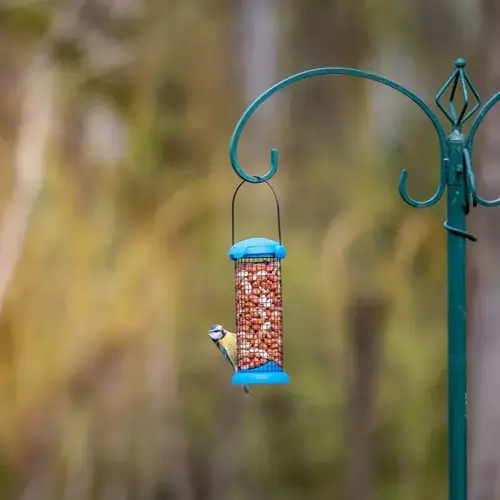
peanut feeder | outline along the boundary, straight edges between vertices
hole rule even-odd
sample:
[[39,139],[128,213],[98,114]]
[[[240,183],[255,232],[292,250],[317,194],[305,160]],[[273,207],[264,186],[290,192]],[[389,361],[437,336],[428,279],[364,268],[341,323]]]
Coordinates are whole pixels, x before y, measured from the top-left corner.
[[235,305],[238,363],[236,372],[232,379],[233,384],[250,384],[260,383],[271,384],[288,383],[288,376],[283,370],[283,338],[281,268],[281,261],[286,255],[286,248],[278,242],[264,238],[250,238],[234,244],[229,251],[229,257],[235,261]]
[[232,379],[232,384],[238,385],[247,384],[284,384],[289,382],[289,377],[283,369],[283,314],[281,268],[281,261],[286,255],[286,249],[281,243],[281,228],[279,202],[272,186],[265,179],[257,178],[268,186],[273,193],[276,203],[279,241],[263,238],[250,238],[235,243],[234,205],[237,193],[246,181],[241,182],[235,191],[232,202],[232,245],[228,252],[229,258],[235,262],[235,307],[237,346],[237,370]]

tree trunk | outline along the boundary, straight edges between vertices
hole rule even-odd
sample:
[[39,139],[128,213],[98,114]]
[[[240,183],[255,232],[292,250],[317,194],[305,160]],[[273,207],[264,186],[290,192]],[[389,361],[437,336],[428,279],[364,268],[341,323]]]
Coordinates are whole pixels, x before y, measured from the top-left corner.
[[[492,500],[500,497],[500,401],[498,397],[498,382],[500,378],[500,268],[497,263],[500,247],[500,209],[488,208],[476,210],[477,221],[474,228],[479,238],[478,242],[471,246],[472,264],[475,281],[474,293],[470,295],[471,378],[469,403],[471,408],[469,421],[470,425],[469,500]],[[478,141],[479,165],[479,190],[483,197],[490,198],[500,195],[500,115],[498,110],[492,110],[489,117],[480,127],[482,145]],[[483,93],[486,98],[500,89],[500,60],[497,53],[500,42],[500,32],[497,27],[500,20],[500,3],[496,0],[482,0],[482,50],[485,63]]]
[[45,46],[35,54],[26,71],[23,84],[24,90],[20,125],[14,165],[15,173],[15,187],[10,201],[3,217],[3,226],[0,236],[0,312],[10,282],[22,252],[30,218],[42,187],[46,152],[52,131],[55,84],[55,78],[54,67],[49,58]]

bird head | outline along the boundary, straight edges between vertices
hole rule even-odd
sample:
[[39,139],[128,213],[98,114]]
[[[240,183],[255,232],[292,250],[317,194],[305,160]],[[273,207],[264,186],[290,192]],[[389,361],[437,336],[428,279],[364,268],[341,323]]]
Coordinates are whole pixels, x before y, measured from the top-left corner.
[[227,332],[226,331],[221,325],[213,325],[209,330],[209,337],[215,342],[217,342],[223,339]]

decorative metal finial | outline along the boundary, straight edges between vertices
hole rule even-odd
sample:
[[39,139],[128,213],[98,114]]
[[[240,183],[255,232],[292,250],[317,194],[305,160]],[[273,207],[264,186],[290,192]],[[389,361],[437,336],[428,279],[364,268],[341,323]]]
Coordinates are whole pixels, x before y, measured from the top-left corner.
[[[469,78],[465,70],[466,62],[464,58],[457,58],[454,63],[456,69],[438,93],[435,100],[436,104],[453,126],[454,131],[461,133],[463,124],[481,107],[481,100],[479,95]],[[461,110],[458,116],[455,108],[456,94],[458,84],[460,84],[463,98],[463,102]],[[445,108],[441,102],[441,97],[451,86],[451,92],[448,101],[448,106],[449,112]],[[470,90],[477,101],[474,107],[466,114],[469,104],[469,96],[468,90]]]

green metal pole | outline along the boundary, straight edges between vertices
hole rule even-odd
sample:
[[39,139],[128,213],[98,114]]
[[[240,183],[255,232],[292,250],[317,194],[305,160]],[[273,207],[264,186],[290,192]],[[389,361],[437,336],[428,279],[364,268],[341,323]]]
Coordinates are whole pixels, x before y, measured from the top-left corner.
[[448,267],[447,271],[448,279],[448,389],[449,451],[449,500],[466,500],[467,496],[467,392],[466,383],[467,379],[466,358],[466,239],[459,231],[466,232],[466,215],[464,206],[465,188],[463,157],[463,150],[465,146],[465,137],[456,131],[448,137],[449,159],[447,203],[447,225],[457,230],[448,230]]

